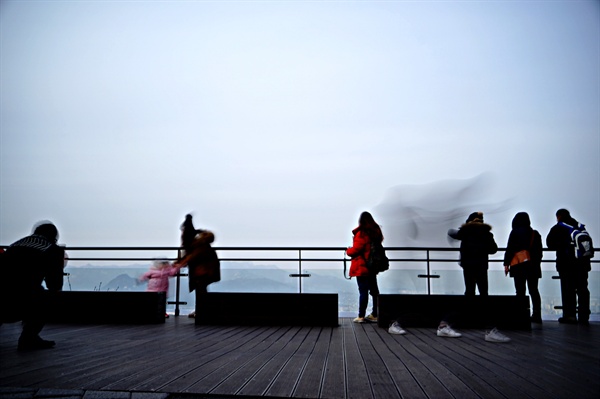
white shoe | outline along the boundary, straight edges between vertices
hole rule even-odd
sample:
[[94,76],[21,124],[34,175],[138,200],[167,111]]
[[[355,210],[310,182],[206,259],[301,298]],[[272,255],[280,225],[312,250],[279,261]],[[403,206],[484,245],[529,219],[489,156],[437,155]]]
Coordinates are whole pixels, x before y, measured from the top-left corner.
[[352,322],[357,323],[365,323],[367,322],[364,317],[358,317],[352,320],[354,321]]
[[454,330],[449,326],[445,326],[437,329],[437,336],[442,337],[457,338],[462,336],[462,334]]
[[485,334],[485,340],[489,342],[505,343],[511,341],[511,339],[498,331],[495,327],[493,329]]
[[390,326],[388,330],[389,333],[392,334],[399,335],[403,335],[407,333],[399,324],[397,321],[394,321]]

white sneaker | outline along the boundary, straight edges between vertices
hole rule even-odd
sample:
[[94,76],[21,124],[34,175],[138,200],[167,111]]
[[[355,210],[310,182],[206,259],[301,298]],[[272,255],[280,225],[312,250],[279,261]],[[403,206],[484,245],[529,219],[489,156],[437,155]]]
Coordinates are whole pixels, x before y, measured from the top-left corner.
[[394,321],[390,326],[388,330],[389,333],[392,334],[399,335],[403,335],[407,333],[399,324],[397,321]]
[[511,339],[498,331],[495,327],[493,329],[485,334],[485,340],[489,342],[505,343],[511,341]]
[[357,323],[365,323],[367,322],[364,317],[358,317],[352,320],[354,321],[352,322]]
[[443,326],[445,327],[438,328],[437,331],[437,336],[442,337],[457,338],[462,336],[462,334],[454,330],[449,326]]

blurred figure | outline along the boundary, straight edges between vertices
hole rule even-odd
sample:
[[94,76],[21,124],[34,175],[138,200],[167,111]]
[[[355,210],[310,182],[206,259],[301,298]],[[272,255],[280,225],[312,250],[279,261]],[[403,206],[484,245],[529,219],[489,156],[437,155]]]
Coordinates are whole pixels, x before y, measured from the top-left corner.
[[56,245],[59,236],[57,228],[51,222],[43,222],[34,227],[33,234],[17,241],[10,246],[3,255],[2,264],[3,276],[2,281],[0,306],[2,314],[1,322],[14,322],[22,320],[23,327],[18,343],[18,350],[34,350],[52,348],[56,342],[42,339],[39,335],[45,324],[52,307],[52,296],[46,294],[42,284],[44,281],[48,291],[55,292],[62,290],[63,280],[63,274],[66,258],[64,249]]
[[[168,296],[169,284],[169,279],[177,274],[181,266],[176,266],[165,260],[156,260],[150,270],[145,273],[140,277],[140,281],[148,281],[147,292],[165,292]],[[169,314],[165,314],[165,318],[169,318]]]
[[[468,217],[466,221],[458,230],[452,229],[448,230],[448,235],[452,238],[461,241],[460,248],[460,265],[463,269],[463,273],[465,285],[465,295],[468,297],[475,297],[475,289],[477,288],[482,299],[483,304],[482,308],[484,312],[488,312],[487,300],[488,294],[488,277],[487,273],[489,266],[489,255],[497,252],[498,248],[491,231],[492,227],[484,222],[483,216],[483,212],[473,212]],[[485,340],[491,342],[509,342],[510,339],[499,332],[496,327],[490,325],[488,330],[485,335]],[[486,313],[485,318],[489,320],[493,317]]]
[[[187,266],[189,271],[189,292],[196,291],[196,307],[201,303],[203,295],[207,293],[207,288],[210,284],[220,281],[220,262],[216,252],[211,246],[215,238],[213,233],[209,231],[203,231],[194,239],[189,253],[180,261],[174,267],[182,267]],[[195,312],[189,316],[195,318]]]
[[[531,321],[535,323],[542,323],[541,312],[541,299],[538,287],[539,280],[542,276],[541,266],[541,262],[543,254],[541,236],[538,231],[532,229],[529,215],[525,212],[518,212],[512,220],[512,230],[509,237],[504,258],[505,273],[510,273],[510,277],[514,278],[514,282],[517,296],[526,296],[526,287],[528,288],[532,303],[533,310],[531,317]],[[511,265],[511,262],[516,253],[524,250],[528,252],[528,260],[522,263]]]
[[184,251],[182,258],[191,252],[193,243],[196,236],[204,230],[199,230],[194,227],[193,221],[193,217],[191,214],[187,214],[184,221],[181,226],[181,245]]
[[[565,209],[559,209],[556,213],[557,224],[552,227],[546,239],[547,248],[556,251],[556,268],[560,277],[563,316],[557,320],[561,323],[574,324],[578,322],[585,325],[589,324],[590,308],[590,295],[588,287],[588,274],[591,269],[590,258],[577,258],[575,244],[570,234],[574,227],[581,231],[585,231],[585,226],[581,224],[571,216],[569,211]],[[579,315],[577,319],[577,306]]]
[[[346,250],[347,255],[351,257],[351,265],[349,273],[349,277],[356,277],[359,293],[359,308],[358,317],[353,320],[356,323],[377,322],[378,318],[378,298],[379,292],[377,280],[377,274],[369,271],[366,264],[370,253],[371,241],[381,243],[384,238],[380,227],[369,212],[363,212],[359,218],[358,226],[352,231],[353,235],[353,245]],[[365,317],[369,293],[372,298],[372,313]]]

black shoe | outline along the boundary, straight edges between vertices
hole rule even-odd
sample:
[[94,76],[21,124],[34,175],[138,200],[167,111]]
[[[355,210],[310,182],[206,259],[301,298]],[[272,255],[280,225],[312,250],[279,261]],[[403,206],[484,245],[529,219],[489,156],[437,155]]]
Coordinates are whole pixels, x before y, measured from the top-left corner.
[[560,317],[558,320],[559,323],[564,324],[577,324],[577,319],[574,317]]
[[588,326],[590,325],[589,320],[580,320],[578,321],[580,325]]
[[541,317],[537,316],[532,316],[530,319],[531,323],[542,324],[542,320]]
[[49,349],[55,347],[55,341],[45,340],[39,337],[34,338],[36,339],[19,339],[18,348],[19,351],[28,351],[45,349]]

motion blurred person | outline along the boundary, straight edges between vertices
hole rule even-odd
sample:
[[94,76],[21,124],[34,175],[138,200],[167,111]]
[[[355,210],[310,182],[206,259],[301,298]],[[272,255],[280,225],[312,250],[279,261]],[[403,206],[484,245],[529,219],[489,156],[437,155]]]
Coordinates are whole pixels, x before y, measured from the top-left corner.
[[[346,250],[347,255],[351,257],[351,265],[349,273],[349,277],[356,277],[359,293],[359,309],[358,316],[352,321],[356,323],[378,322],[378,298],[379,292],[377,280],[377,274],[369,271],[367,267],[367,262],[370,252],[370,245],[372,241],[382,243],[384,238],[380,227],[369,212],[364,212],[360,215],[358,226],[352,231],[353,235],[353,245]],[[365,317],[369,294],[371,294],[373,305],[371,314]]]
[[44,222],[34,227],[33,234],[17,241],[10,246],[3,255],[2,265],[3,273],[1,296],[2,322],[10,322],[23,321],[22,331],[18,343],[18,350],[34,350],[52,348],[56,342],[42,339],[39,335],[45,324],[49,313],[52,309],[52,296],[45,293],[46,289],[42,285],[43,281],[50,293],[62,290],[63,280],[63,272],[66,257],[64,249],[58,246],[57,242],[59,234],[57,229],[51,222]]
[[[525,212],[518,212],[512,220],[512,229],[508,241],[504,259],[505,272],[511,276],[514,280],[516,295],[525,297],[526,293],[526,286],[529,291],[533,308],[531,319],[532,323],[542,323],[541,312],[541,297],[538,288],[539,279],[542,277],[541,264],[543,253],[541,236],[538,231],[532,229],[529,215]],[[525,250],[529,252],[529,258],[527,261],[511,266],[511,262],[516,253]]]
[[[203,231],[194,239],[190,252],[180,261],[173,265],[176,267],[182,267],[187,266],[189,271],[189,292],[196,291],[196,309],[198,308],[198,304],[202,302],[202,298],[207,292],[208,285],[220,281],[220,261],[216,252],[211,246],[215,238],[213,233],[209,231]],[[196,317],[197,312],[195,312],[189,317]]]
[[588,274],[591,269],[591,263],[589,258],[576,258],[575,253],[575,246],[571,237],[571,231],[574,226],[585,232],[585,226],[581,224],[571,216],[569,211],[565,209],[559,209],[556,213],[557,224],[552,227],[546,239],[547,248],[556,252],[556,268],[560,278],[563,316],[558,319],[559,323],[574,324],[579,323],[585,325],[589,324],[590,308],[590,293],[588,287]]

